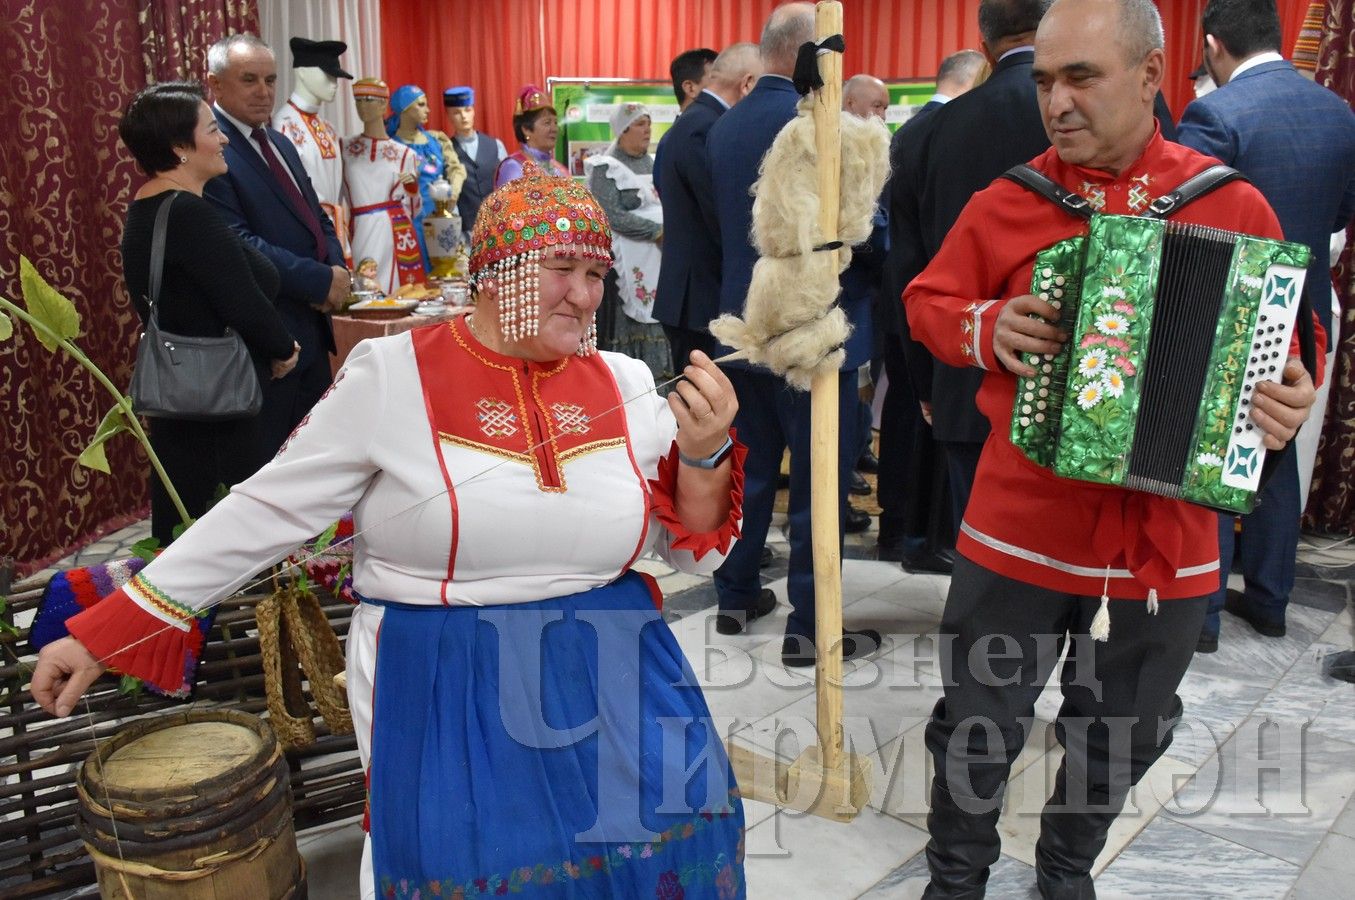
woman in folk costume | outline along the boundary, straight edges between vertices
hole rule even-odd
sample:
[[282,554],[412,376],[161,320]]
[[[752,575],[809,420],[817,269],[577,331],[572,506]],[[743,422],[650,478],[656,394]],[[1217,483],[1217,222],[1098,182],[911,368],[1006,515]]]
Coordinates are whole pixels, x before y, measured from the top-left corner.
[[606,213],[613,230],[614,269],[621,302],[611,311],[614,326],[612,348],[647,363],[659,383],[671,377],[673,360],[665,332],[652,314],[660,267],[663,232],[663,209],[653,182],[654,158],[650,155],[651,115],[643,103],[617,103],[610,120],[614,141],[602,154],[591,156],[583,163],[589,186]]
[[568,177],[569,172],[554,156],[559,130],[557,112],[537,85],[527,85],[519,93],[513,117],[513,128],[521,147],[501,162],[496,170],[494,183],[496,188],[523,175],[529,162],[550,173],[562,177]]
[[415,216],[413,222],[426,270],[429,266],[422,228],[424,215],[435,208],[428,188],[439,179],[448,180],[452,190],[451,202],[455,204],[466,178],[466,169],[453,149],[450,137],[439,131],[431,131],[426,128],[430,112],[425,92],[417,85],[407,84],[397,89],[389,101],[392,113],[385,121],[388,136],[412,149],[418,155],[418,174],[422,208]]
[[49,711],[66,716],[106,664],[161,685],[180,682],[194,617],[352,507],[356,531],[354,588],[361,597],[347,643],[349,695],[361,756],[370,776],[370,831],[364,858],[364,897],[444,897],[531,891],[537,897],[743,897],[743,815],[732,773],[695,677],[657,609],[653,583],[628,567],[650,549],[689,573],[718,567],[739,532],[745,450],[728,435],[737,403],[728,381],[707,357],[696,354],[675,394],[661,401],[643,363],[593,348],[592,337],[612,240],[605,215],[584,186],[532,168],[522,178],[490,194],[476,222],[471,263],[476,306],[468,318],[359,344],[325,396],[270,464],[224,499],[123,589],[68,622],[72,636],[43,648],[33,679],[34,697]]
[[375,278],[378,289],[392,295],[402,284],[421,283],[426,279],[413,222],[423,208],[418,186],[418,157],[413,149],[387,136],[382,119],[391,93],[385,82],[374,78],[363,78],[354,82],[352,88],[359,117],[364,125],[364,133],[343,140],[344,168],[344,186],[352,211],[352,245],[354,260],[374,259],[377,270]]

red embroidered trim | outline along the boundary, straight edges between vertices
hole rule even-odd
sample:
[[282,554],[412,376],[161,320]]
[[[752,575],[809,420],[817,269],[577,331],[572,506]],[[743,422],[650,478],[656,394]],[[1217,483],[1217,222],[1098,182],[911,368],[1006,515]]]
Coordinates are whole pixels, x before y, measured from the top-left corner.
[[141,679],[167,692],[183,691],[188,654],[200,655],[202,643],[201,630],[193,624],[185,631],[168,624],[146,611],[120,588],[100,602],[67,620],[67,629],[105,666]]
[[712,532],[692,532],[680,521],[675,508],[675,497],[679,462],[676,441],[672,446],[668,455],[658,461],[658,478],[649,480],[649,485],[653,499],[651,509],[661,525],[673,535],[672,548],[690,550],[697,561],[713,549],[724,555],[728,552],[734,540],[741,535],[742,505],[745,479],[743,464],[748,452],[747,447],[737,440],[735,429],[731,429],[730,434],[734,441],[731,453],[731,504],[727,520]]

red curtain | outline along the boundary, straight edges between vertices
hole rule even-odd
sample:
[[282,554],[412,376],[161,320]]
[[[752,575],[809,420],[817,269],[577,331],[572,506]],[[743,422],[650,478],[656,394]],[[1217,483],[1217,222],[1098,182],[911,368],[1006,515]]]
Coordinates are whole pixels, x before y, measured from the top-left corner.
[[[394,87],[406,83],[417,83],[429,93],[433,112],[429,127],[446,129],[440,90],[459,83],[475,86],[480,127],[512,144],[511,115],[517,89],[530,81],[544,86],[546,76],[610,77],[667,80],[669,60],[682,50],[703,46],[719,49],[737,41],[756,41],[775,0],[683,0],[679,3],[650,0],[504,0],[497,4],[451,0],[432,5],[416,0],[382,0],[383,77]],[[868,72],[884,78],[932,77],[942,57],[961,48],[978,46],[977,0],[847,0],[845,5],[846,73]]]
[[[1355,240],[1349,240],[1336,268],[1335,284],[1342,303],[1341,330],[1333,371],[1328,373],[1331,384],[1326,420],[1319,446],[1305,519],[1305,526],[1324,532],[1355,534],[1355,420]],[[1349,50],[1355,40],[1355,9],[1345,0],[1328,0],[1315,80],[1331,89],[1355,106],[1355,59]]]
[[[119,248],[128,202],[141,177],[117,137],[116,124],[133,93],[148,82],[144,53],[159,63],[152,75],[201,77],[204,47],[229,29],[250,27],[258,21],[253,5],[237,0],[110,0],[95,4],[70,0],[0,0],[0,44],[8,48],[8,88],[0,97],[0,197],[0,293],[19,303],[19,256],[27,256],[46,279],[75,303],[84,325],[77,343],[116,383],[125,385],[130,377],[138,321],[122,282]],[[20,322],[11,341],[0,342],[0,417],[4,434],[0,458],[0,556],[13,556],[24,575],[106,532],[146,514],[148,463],[130,437],[116,437],[107,449],[112,475],[95,472],[75,463],[110,404],[108,396],[84,370],[63,355],[49,353]]]
[[[702,46],[718,49],[738,40],[756,41],[775,0],[680,0],[501,0],[496,4],[458,0],[429,4],[416,0],[382,0],[382,75],[394,88],[405,83],[419,84],[430,94],[431,128],[447,128],[439,94],[447,86],[472,83],[476,90],[480,127],[512,144],[511,117],[516,91],[528,82],[544,85],[547,76],[610,77],[666,80],[669,60],[682,50]],[[867,72],[886,79],[931,78],[945,55],[963,48],[979,48],[976,0],[845,0],[846,74]],[[1200,18],[1206,0],[1175,0],[1161,4],[1167,39],[1168,64],[1165,95],[1177,116],[1194,94],[1188,75],[1200,62],[1201,50]],[[1308,0],[1277,0],[1284,30],[1283,48],[1293,47]]]

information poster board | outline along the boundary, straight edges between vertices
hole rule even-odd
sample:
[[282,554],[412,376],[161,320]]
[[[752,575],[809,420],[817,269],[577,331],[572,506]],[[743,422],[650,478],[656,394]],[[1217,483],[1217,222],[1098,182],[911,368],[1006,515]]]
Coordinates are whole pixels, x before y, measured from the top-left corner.
[[617,104],[633,102],[643,103],[651,112],[652,132],[650,153],[654,151],[660,138],[677,117],[678,107],[670,82],[597,79],[588,80],[550,78],[548,85],[561,125],[557,156],[576,177],[584,175],[583,162],[588,156],[605,150],[612,142],[610,119]]
[[[610,117],[617,104],[631,102],[643,103],[650,109],[652,124],[651,154],[661,137],[677,117],[678,107],[670,82],[617,79],[552,78],[548,79],[548,88],[560,121],[560,134],[555,155],[576,176],[583,176],[583,161],[590,155],[603,151],[612,141]],[[886,83],[890,100],[886,113],[886,122],[892,134],[935,94],[935,82],[928,80],[899,80]]]

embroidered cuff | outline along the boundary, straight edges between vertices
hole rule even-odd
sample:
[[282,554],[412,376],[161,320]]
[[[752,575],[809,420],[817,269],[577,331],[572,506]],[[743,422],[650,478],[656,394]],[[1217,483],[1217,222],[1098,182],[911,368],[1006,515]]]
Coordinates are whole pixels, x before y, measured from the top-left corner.
[[658,461],[658,477],[649,481],[652,498],[652,511],[661,525],[672,534],[671,548],[690,550],[697,561],[713,550],[725,555],[740,534],[744,488],[744,460],[748,452],[747,447],[738,440],[732,428],[730,434],[734,446],[729,456],[731,464],[730,509],[727,518],[717,529],[705,532],[693,532],[682,523],[675,508],[677,480],[680,464],[675,440],[669,454]]
[[970,365],[991,371],[999,367],[993,348],[993,332],[996,319],[1004,304],[996,299],[969,303],[965,309],[965,316],[961,322],[961,352]]
[[193,670],[202,645],[202,635],[193,610],[174,602],[138,574],[125,586],[90,608],[68,619],[67,628],[103,665],[144,680],[169,694],[184,691],[187,673]]

